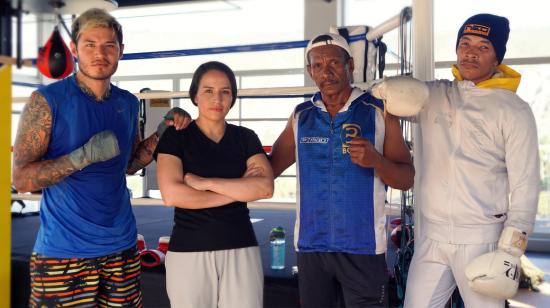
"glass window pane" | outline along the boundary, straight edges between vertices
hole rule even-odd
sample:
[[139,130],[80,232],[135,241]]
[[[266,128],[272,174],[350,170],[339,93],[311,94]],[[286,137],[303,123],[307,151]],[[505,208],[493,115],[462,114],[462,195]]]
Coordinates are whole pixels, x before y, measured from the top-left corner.
[[[258,76],[243,76],[242,81],[241,88],[256,88],[279,87],[288,87],[303,86],[304,80],[304,74],[295,74],[272,76],[269,75],[261,77],[262,71],[258,71]],[[268,72],[263,73],[268,75]]]
[[546,0],[525,0],[520,3],[514,0],[499,0],[497,6],[495,1],[464,0],[460,1],[434,0],[434,56],[436,61],[447,61],[456,59],[455,51],[457,32],[460,27],[467,18],[475,14],[488,12],[509,18],[511,30],[505,58],[517,58],[550,56],[550,40],[541,38],[550,38],[550,23],[544,21],[548,20],[548,12],[550,8],[550,2]]
[[242,113],[242,117],[245,118],[271,118],[269,119],[279,118],[286,121],[289,117],[297,105],[307,100],[303,98],[255,98],[253,99],[241,99]]
[[[376,27],[378,26],[387,20],[399,14],[404,7],[412,6],[412,0],[395,0],[391,1],[379,0],[344,0],[344,11],[343,26],[363,26]],[[386,56],[386,63],[396,63],[399,48],[398,41],[398,32],[397,29],[384,34],[382,41],[387,45],[388,49]]]
[[12,86],[12,96],[15,97],[30,97],[30,95],[37,89],[33,87],[19,86],[14,86],[16,85]]
[[528,102],[532,109],[537,123],[538,136],[539,140],[539,150],[541,165],[541,172],[540,191],[536,225],[534,232],[550,235],[550,63],[543,65],[520,65],[511,67],[523,75],[518,91],[518,95]]
[[[258,136],[260,140],[264,146],[271,146],[275,141],[283,130],[286,124],[286,121],[247,121],[244,118],[240,125],[248,128],[254,131]],[[233,124],[238,125],[240,124],[236,121],[228,121]]]
[[171,80],[149,80],[143,81],[119,81],[117,86],[133,93],[139,93],[142,89],[147,88],[156,91],[173,91],[173,84]]
[[[268,1],[252,1],[238,0],[229,2],[225,1],[204,1],[143,8],[121,9],[114,11],[113,16],[118,17],[124,29],[125,41],[125,53],[207,48],[302,40],[303,36],[304,5],[302,1],[290,0]],[[240,70],[303,67],[303,48],[287,50],[222,54],[156,59],[121,61],[117,75],[134,75],[193,72],[199,64],[212,60],[223,61],[235,70]],[[285,16],[285,22],[281,22],[280,16]]]
[[[260,70],[303,67],[303,48],[282,50],[254,52],[246,52],[236,53],[178,57],[137,60],[123,60],[119,62],[119,67],[115,76],[149,75],[160,74],[168,74],[191,73],[202,63],[215,60],[225,63],[235,71],[242,70]],[[147,51],[161,51],[165,49],[152,49],[151,46],[157,48],[152,44]],[[273,42],[283,42],[279,39],[273,39]],[[223,47],[222,45],[210,46],[211,47]]]
[[[272,201],[287,202],[296,202],[296,177],[280,177],[275,180],[275,186],[274,193]],[[289,169],[294,167],[292,165]]]
[[[22,37],[21,46],[22,58],[25,59],[36,58],[38,53],[37,36],[37,20],[36,15],[30,14],[22,14],[22,20],[21,39]],[[19,75],[25,75],[36,76],[38,71],[34,68],[26,67],[17,68],[14,64],[13,69],[13,73]],[[14,17],[12,24],[12,56],[17,57],[17,27],[16,20]]]
[[434,77],[437,79],[441,79],[454,80],[454,76],[452,75],[452,71],[450,67],[449,68],[439,69],[435,69],[434,73]]

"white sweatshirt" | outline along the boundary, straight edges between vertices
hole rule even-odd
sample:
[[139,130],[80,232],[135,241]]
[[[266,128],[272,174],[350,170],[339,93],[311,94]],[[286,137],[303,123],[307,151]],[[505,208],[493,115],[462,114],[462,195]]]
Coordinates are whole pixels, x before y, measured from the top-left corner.
[[415,184],[416,205],[422,216],[422,233],[433,240],[456,244],[475,244],[497,242],[504,225],[513,226],[528,233],[532,232],[537,208],[539,189],[539,162],[538,141],[534,116],[528,104],[514,94],[521,76],[510,68],[500,64],[501,73],[477,85],[470,81],[463,81],[455,67],[455,81],[441,80],[428,83],[430,91],[429,101],[416,118],[418,131],[414,147],[414,158],[417,166]]

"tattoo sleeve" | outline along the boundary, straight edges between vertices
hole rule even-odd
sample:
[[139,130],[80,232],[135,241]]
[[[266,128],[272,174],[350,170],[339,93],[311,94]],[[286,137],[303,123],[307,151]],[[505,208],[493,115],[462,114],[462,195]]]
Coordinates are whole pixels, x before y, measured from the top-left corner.
[[51,135],[52,121],[50,108],[44,97],[37,92],[34,92],[23,110],[20,120],[13,151],[14,157],[13,183],[18,191],[23,192],[36,191],[57,183],[76,171],[69,159],[67,155],[51,160],[41,160],[44,155],[47,151]]
[[140,139],[139,134],[137,134],[135,139],[133,152],[130,159],[126,173],[129,174],[133,174],[142,169],[150,163],[153,159],[153,153],[155,150],[158,143],[158,138],[154,132],[153,134],[141,142]]

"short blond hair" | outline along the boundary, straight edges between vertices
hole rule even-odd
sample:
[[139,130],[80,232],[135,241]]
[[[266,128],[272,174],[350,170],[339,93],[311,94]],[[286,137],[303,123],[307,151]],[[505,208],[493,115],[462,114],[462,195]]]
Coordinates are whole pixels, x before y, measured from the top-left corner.
[[71,38],[74,43],[77,44],[78,39],[82,31],[91,28],[103,27],[106,28],[111,28],[115,33],[119,44],[123,43],[122,27],[118,21],[111,15],[104,10],[96,8],[93,8],[88,10],[83,13],[73,22],[72,27],[72,31]]

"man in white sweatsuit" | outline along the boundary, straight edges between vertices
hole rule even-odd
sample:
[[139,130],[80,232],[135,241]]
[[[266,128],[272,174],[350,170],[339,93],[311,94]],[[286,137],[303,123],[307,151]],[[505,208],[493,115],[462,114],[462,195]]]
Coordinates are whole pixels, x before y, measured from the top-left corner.
[[453,67],[454,81],[442,80],[428,82],[429,97],[421,112],[414,117],[419,133],[414,145],[414,158],[417,163],[415,184],[416,204],[421,216],[421,235],[416,238],[415,251],[409,273],[404,306],[414,308],[431,307],[443,307],[457,285],[466,306],[477,308],[504,307],[504,300],[517,292],[519,272],[519,257],[524,251],[528,235],[533,229],[539,194],[539,166],[538,143],[535,121],[530,106],[515,94],[521,75],[502,63],[509,32],[508,19],[486,13],[469,17],[459,31],[457,41],[457,63]]

